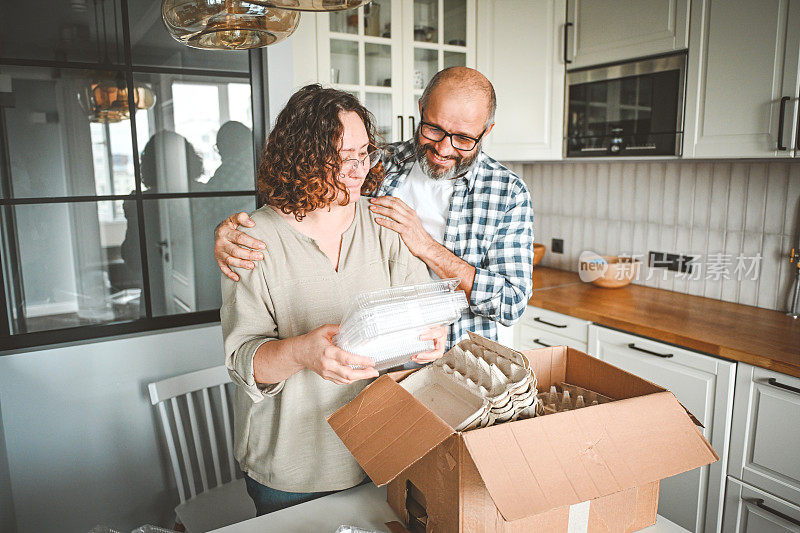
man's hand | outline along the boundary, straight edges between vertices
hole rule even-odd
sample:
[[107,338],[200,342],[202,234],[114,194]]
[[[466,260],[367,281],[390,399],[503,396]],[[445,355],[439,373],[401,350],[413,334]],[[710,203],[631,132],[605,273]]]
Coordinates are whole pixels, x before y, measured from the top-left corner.
[[265,243],[238,230],[238,226],[254,227],[255,223],[244,211],[224,219],[216,228],[215,235],[214,256],[222,273],[234,281],[239,281],[239,277],[230,267],[246,268],[252,270],[255,266],[253,261],[263,260],[263,253],[244,248],[265,249]]
[[398,233],[412,254],[421,259],[438,243],[427,233],[415,211],[398,198],[386,196],[371,199],[370,211],[388,218],[377,218],[375,222]]

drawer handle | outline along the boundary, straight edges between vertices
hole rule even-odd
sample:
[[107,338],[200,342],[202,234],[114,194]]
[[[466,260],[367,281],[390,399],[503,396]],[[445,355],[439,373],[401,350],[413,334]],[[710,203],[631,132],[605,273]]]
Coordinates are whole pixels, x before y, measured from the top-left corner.
[[539,338],[535,338],[537,339],[532,339],[532,343],[533,342],[540,345],[544,347],[552,347],[552,345],[541,342]]
[[743,501],[752,504],[765,511],[771,514],[781,518],[793,524],[800,526],[800,521],[779,511],[768,506],[764,504],[764,500],[760,498],[756,499],[747,498],[743,498]]
[[552,323],[544,320],[538,317],[534,317],[534,319],[533,320],[541,323],[547,325],[558,328],[565,328],[569,326],[565,325],[561,325]]
[[778,382],[776,378],[769,378],[768,383],[773,386],[796,393],[800,394],[800,388],[794,387],[793,386]]
[[657,356],[663,358],[669,358],[673,357],[673,353],[667,353],[667,354],[656,352],[642,348],[638,347],[633,343],[628,343],[628,348],[642,352],[651,355]]

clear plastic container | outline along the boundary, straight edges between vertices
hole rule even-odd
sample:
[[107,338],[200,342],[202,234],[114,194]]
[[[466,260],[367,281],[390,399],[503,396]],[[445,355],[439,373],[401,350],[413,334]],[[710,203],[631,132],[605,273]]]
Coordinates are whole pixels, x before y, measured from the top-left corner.
[[361,294],[355,299],[340,326],[339,332],[334,338],[334,343],[345,351],[374,359],[376,369],[382,370],[408,362],[413,355],[434,349],[434,341],[422,341],[418,338],[430,327],[440,325],[449,325],[459,318],[468,305],[464,291],[455,291],[459,279],[446,279],[428,283],[395,287]]
[[433,350],[435,346],[433,341],[423,341],[418,338],[428,327],[424,327],[385,334],[354,344],[344,343],[338,346],[346,351],[374,359],[376,370],[381,371],[408,362],[413,355],[421,352]]
[[347,323],[351,317],[350,315],[360,310],[367,309],[380,304],[413,299],[424,296],[434,294],[453,293],[461,281],[457,278],[448,278],[440,280],[419,284],[399,286],[362,293],[357,296],[352,305],[343,319],[342,324]]
[[355,311],[341,326],[336,341],[349,345],[359,344],[381,335],[412,328],[453,323],[468,306],[465,294],[461,291],[417,297],[411,300],[398,300],[393,302],[381,303]]

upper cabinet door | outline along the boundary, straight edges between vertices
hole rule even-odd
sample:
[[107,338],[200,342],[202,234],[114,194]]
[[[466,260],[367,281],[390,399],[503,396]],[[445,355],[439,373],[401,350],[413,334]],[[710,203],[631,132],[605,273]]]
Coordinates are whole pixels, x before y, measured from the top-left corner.
[[567,22],[571,24],[567,36],[569,69],[591,66],[666,53],[687,48],[688,40],[689,0],[606,0],[599,2],[595,0],[569,0],[567,8]]
[[684,157],[790,157],[794,155],[793,143],[797,143],[798,54],[800,26],[800,11],[797,0],[731,0],[724,2],[697,0],[692,7],[692,32],[688,66]]
[[401,0],[374,0],[370,3],[357,9],[316,14],[317,28],[316,36],[318,79],[322,83],[353,94],[374,114],[377,132],[384,141],[400,140],[403,122],[394,118],[402,112],[402,94],[403,90],[401,36]]
[[502,161],[556,160],[562,159],[563,118],[565,70],[563,41],[565,4],[563,0],[478,0],[478,31],[477,68],[494,84],[498,105],[495,120],[496,125],[484,142],[483,149],[489,156]]
[[402,21],[403,71],[404,85],[403,98],[403,111],[406,123],[403,140],[411,139],[420,120],[418,102],[427,84],[438,71],[449,67],[462,66],[475,68],[475,27],[476,0],[404,0],[403,5]]

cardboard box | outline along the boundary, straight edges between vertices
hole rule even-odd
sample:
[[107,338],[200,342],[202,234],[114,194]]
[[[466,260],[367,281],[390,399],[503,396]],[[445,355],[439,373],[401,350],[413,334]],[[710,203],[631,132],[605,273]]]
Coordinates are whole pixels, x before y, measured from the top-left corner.
[[[540,391],[563,381],[599,392],[618,401],[459,433],[398,385],[409,371],[383,375],[327,420],[376,485],[388,485],[388,502],[412,532],[472,532],[587,531],[610,532],[635,531],[656,522],[659,480],[717,461],[718,456],[673,394],[660,387],[574,349],[562,346],[523,352],[537,378]],[[470,339],[489,347],[498,345],[473,334]]]

